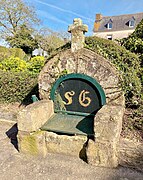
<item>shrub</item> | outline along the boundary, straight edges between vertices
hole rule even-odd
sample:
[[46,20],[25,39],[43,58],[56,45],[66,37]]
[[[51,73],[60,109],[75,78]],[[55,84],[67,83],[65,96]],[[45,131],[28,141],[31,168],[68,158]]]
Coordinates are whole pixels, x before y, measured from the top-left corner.
[[28,61],[23,60],[18,57],[10,56],[12,57],[7,58],[0,62],[0,69],[4,71],[9,71],[18,72],[25,71],[29,71],[29,73],[36,73],[36,74],[40,72],[40,71],[44,65],[45,64],[45,60],[44,57],[40,56],[37,56],[32,58]]
[[32,73],[39,73],[44,65],[45,63],[45,58],[42,56],[36,56],[32,58],[28,61],[28,70]]
[[30,96],[29,94],[36,85],[37,83],[37,76],[36,74],[32,74],[27,72],[15,72],[9,71],[5,72],[1,70],[0,71],[0,101],[3,102],[20,102],[27,98],[26,97],[30,98]]
[[138,57],[138,56],[133,53],[130,52],[123,47],[122,47],[115,43],[115,42],[100,38],[96,37],[87,37],[85,43],[86,41],[86,48],[90,49],[103,56],[111,61],[116,67],[120,72],[121,75],[123,79],[122,83],[122,87],[125,92],[126,100],[126,104],[131,103],[131,101],[141,97],[141,78],[140,80],[141,72],[140,61]]
[[4,60],[0,62],[0,69],[2,69],[4,71],[9,71],[18,72],[27,70],[28,65],[27,65],[26,61],[22,60],[18,57],[15,57],[11,56],[11,57]]
[[[39,56],[35,57],[32,58],[28,61],[23,60],[18,57],[15,57],[11,56],[11,57],[4,60],[0,62],[0,101],[3,102],[18,102],[25,101],[27,102],[31,100],[30,98],[31,98],[32,93],[36,94],[37,95],[38,94],[37,83],[37,78],[38,74],[43,66],[45,62],[44,57]],[[34,87],[34,91],[33,89]]]
[[140,75],[140,77],[143,85],[143,75],[142,77],[143,71],[143,18],[140,23],[137,26],[135,30],[129,37],[121,39],[122,40],[118,40],[118,42],[128,50],[138,55],[138,56],[140,60],[140,65],[142,69]]

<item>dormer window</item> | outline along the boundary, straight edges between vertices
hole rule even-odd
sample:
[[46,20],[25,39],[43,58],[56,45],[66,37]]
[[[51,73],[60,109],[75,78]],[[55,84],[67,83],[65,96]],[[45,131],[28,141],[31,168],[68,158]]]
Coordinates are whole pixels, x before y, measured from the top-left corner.
[[129,23],[129,27],[134,27],[135,22],[133,21],[135,20],[130,20]]
[[133,16],[129,21],[129,27],[134,27],[135,25],[135,18]]
[[112,29],[112,23],[108,23],[107,26],[108,29]]
[[111,19],[110,19],[107,24],[107,29],[112,29],[112,25],[113,23]]

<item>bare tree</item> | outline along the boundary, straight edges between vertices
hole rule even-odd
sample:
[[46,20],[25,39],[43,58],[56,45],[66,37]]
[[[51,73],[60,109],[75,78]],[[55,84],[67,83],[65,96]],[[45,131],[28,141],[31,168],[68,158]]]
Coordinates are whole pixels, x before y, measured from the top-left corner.
[[33,7],[28,6],[22,1],[24,0],[0,0],[0,33],[1,37],[5,39],[6,38],[15,34],[22,25],[26,25],[29,28],[33,27],[32,26],[32,24],[39,23],[39,22],[38,18],[37,18]]
[[55,50],[56,49],[65,44],[69,39],[69,37],[68,33],[64,32],[57,32],[50,30],[52,29],[46,28],[41,28],[39,32],[38,31],[36,36],[35,34],[35,39],[36,39],[40,47],[41,48],[49,54]]

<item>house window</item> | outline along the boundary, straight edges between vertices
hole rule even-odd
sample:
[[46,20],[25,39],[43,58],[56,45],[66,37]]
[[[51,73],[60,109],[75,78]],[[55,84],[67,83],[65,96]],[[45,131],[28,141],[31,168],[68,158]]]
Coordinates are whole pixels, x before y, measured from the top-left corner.
[[135,22],[132,20],[130,20],[129,23],[129,27],[134,27]]
[[107,35],[107,39],[110,40],[114,39],[113,38],[112,35]]
[[112,23],[111,22],[107,24],[107,28],[110,29],[112,29]]

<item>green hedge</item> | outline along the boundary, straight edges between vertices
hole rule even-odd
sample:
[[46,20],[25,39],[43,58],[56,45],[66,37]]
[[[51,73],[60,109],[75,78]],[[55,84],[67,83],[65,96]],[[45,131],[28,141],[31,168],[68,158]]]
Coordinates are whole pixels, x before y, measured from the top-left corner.
[[38,56],[34,57],[27,61],[23,60],[18,57],[11,56],[8,58],[4,59],[1,61],[0,62],[0,102],[20,102],[25,101],[23,102],[27,103],[31,101],[31,95],[34,94],[38,95],[37,78],[40,71],[44,65],[45,61],[44,57],[40,56]]
[[37,74],[33,74],[26,72],[14,72],[16,73],[9,71],[5,72],[1,70],[0,71],[0,101],[3,102],[14,102],[31,101],[32,90],[34,94],[35,93],[36,93],[34,88],[36,87],[37,83]]
[[115,43],[115,42],[97,37],[87,37],[85,43],[85,47],[92,50],[106,58],[110,60],[116,67],[119,71],[123,79],[122,83],[122,87],[125,93],[127,103],[132,103],[138,99],[140,99],[142,93],[141,92],[142,87],[141,84],[141,78],[140,80],[141,74],[141,70],[140,61],[138,57],[138,56]]

